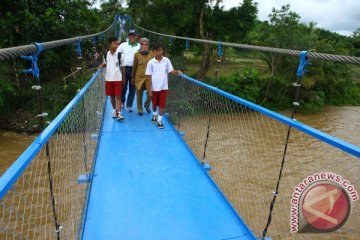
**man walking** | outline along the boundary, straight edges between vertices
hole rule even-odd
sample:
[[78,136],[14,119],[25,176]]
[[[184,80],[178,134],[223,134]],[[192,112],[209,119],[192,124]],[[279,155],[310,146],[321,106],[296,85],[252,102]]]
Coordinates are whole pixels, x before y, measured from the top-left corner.
[[[126,105],[127,110],[132,113],[132,107],[134,99],[135,93],[135,87],[133,83],[132,82],[132,71],[135,53],[140,49],[140,45],[137,40],[137,35],[135,30],[131,29],[129,32],[128,37],[128,41],[121,44],[117,50],[117,52],[121,53],[124,60],[124,67],[122,67],[123,84],[122,93],[122,98],[121,100],[123,108]],[[127,89],[129,89],[127,99],[126,98]]]

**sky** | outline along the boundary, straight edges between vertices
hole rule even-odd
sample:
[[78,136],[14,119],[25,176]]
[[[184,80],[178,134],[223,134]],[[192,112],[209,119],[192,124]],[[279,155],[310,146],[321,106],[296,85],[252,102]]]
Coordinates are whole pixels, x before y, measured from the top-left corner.
[[[290,3],[290,10],[298,13],[301,17],[301,22],[306,23],[313,22],[317,23],[317,27],[326,29],[343,35],[350,36],[358,28],[360,28],[360,0],[253,0],[258,3],[258,19],[262,21],[269,20],[268,16],[271,12],[272,8],[279,9],[284,5]],[[241,0],[223,0],[223,4],[225,9],[237,6],[243,1]]]

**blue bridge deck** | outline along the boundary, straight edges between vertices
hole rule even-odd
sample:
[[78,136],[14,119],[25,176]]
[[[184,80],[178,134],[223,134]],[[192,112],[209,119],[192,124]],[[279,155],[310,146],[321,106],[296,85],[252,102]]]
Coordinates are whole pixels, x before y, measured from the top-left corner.
[[150,122],[151,114],[138,115],[136,111],[129,113],[124,111],[125,121],[119,122],[111,118],[112,109],[108,99],[106,107],[91,191],[84,229],[83,238],[87,240],[94,239],[158,240],[177,239],[185,240],[200,239],[255,239],[251,232],[232,208],[217,187],[212,181],[178,134],[166,119],[164,119],[165,129],[161,130]]

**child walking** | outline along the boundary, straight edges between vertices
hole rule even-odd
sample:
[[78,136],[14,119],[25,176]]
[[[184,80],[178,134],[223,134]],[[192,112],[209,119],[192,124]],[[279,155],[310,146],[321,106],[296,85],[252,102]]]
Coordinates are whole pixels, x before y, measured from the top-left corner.
[[114,110],[112,116],[118,120],[122,120],[125,118],[121,114],[121,104],[122,82],[122,75],[120,70],[121,60],[121,56],[117,54],[117,49],[119,45],[117,38],[112,37],[108,39],[109,50],[107,53],[103,63],[98,67],[106,67],[105,84],[105,92],[107,96],[110,96],[111,104]]
[[[164,127],[162,120],[163,114],[166,102],[168,91],[168,75],[169,73],[178,75],[183,73],[179,70],[174,70],[170,60],[166,57],[163,56],[163,51],[162,46],[158,44],[154,44],[153,48],[154,58],[149,61],[146,69],[145,74],[148,78],[151,83],[152,97],[152,104],[153,116],[151,120],[153,124],[157,123],[158,127],[162,130]],[[159,107],[159,115],[157,112],[157,107]]]

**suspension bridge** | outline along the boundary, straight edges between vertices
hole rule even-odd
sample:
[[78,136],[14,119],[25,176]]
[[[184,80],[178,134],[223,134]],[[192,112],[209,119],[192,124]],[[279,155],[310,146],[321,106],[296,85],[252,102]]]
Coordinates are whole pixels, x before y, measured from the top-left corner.
[[[300,57],[296,75],[294,107],[290,118],[223,91],[185,75],[170,78],[169,86],[170,90],[164,130],[160,130],[150,123],[150,115],[138,116],[133,113],[125,113],[125,122],[118,122],[112,119],[110,102],[104,95],[104,73],[98,69],[88,82],[54,120],[45,128],[46,113],[39,101],[39,118],[44,130],[4,174],[0,177],[0,196],[1,202],[0,239],[220,239],[314,239],[314,235],[290,233],[290,219],[291,199],[295,187],[308,176],[318,172],[335,173],[350,181],[354,187],[360,186],[359,167],[360,148],[295,120],[295,113],[299,103],[298,95],[303,75],[309,59],[317,59],[360,65],[360,58],[337,55],[213,41],[168,35],[147,30],[136,25],[129,16],[115,16],[115,22],[105,31],[90,35],[5,49],[0,49],[0,61],[21,57],[31,62],[32,67],[26,71],[34,76],[37,81],[33,88],[41,102],[42,91],[37,61],[41,52],[64,45],[75,44],[76,52],[81,56],[81,42],[90,41],[112,34],[119,35],[134,27],[143,33],[184,42],[186,47],[192,42],[214,44],[218,47],[218,58],[224,46],[283,54]],[[342,227],[334,232],[315,235],[322,239],[336,239],[355,238],[359,235],[360,209],[359,201],[352,201],[352,212]],[[315,157],[308,154],[309,149],[316,153]],[[267,171],[273,166],[277,168],[276,172]]]

